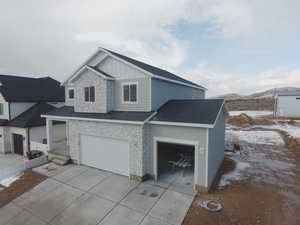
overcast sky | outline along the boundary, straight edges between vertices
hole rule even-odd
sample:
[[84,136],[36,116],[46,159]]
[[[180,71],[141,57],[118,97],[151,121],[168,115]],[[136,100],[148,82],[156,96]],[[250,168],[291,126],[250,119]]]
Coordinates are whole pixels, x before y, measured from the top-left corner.
[[90,55],[100,46],[112,49],[171,71],[207,87],[211,96],[232,92],[245,94],[274,87],[293,86],[300,86],[300,0],[294,0],[154,0],[150,1],[136,0],[117,1],[91,0],[1,0],[0,13],[0,73],[33,76],[51,76],[60,81],[65,79]]

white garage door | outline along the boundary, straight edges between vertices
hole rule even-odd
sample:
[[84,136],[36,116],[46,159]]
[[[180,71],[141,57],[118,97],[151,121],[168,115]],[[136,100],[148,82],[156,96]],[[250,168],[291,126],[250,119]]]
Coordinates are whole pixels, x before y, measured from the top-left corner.
[[99,137],[93,136],[89,136],[81,135],[81,163],[85,165],[105,170],[124,175],[129,176],[129,143],[124,141],[119,140],[110,138]]

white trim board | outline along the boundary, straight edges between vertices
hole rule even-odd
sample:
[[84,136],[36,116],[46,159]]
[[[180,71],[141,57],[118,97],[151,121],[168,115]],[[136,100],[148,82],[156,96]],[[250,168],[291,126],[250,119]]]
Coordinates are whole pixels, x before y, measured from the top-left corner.
[[85,71],[85,70],[89,70],[93,72],[100,77],[106,80],[116,80],[113,78],[107,77],[106,75],[94,69],[87,65],[86,65],[83,67],[72,76],[72,78],[71,78],[67,81],[71,82],[76,78],[81,75],[81,73]]
[[144,121],[139,122],[135,121],[122,120],[118,120],[100,119],[89,118],[75,117],[65,117],[55,116],[45,115],[41,115],[42,118],[46,118],[52,120],[64,121],[71,120],[88,121],[98,122],[115,123],[121,123],[130,124],[143,125],[144,123]]
[[199,124],[191,123],[175,122],[171,122],[155,121],[150,121],[149,123],[151,124],[160,125],[177,126],[191,127],[206,128],[214,128],[214,124]]
[[[130,82],[122,82],[121,85],[122,89],[121,87],[122,90],[121,91],[121,98],[122,104],[139,104],[139,86],[138,81],[134,81]],[[136,100],[135,102],[129,101],[124,101],[124,86],[127,85],[136,85]],[[129,88],[129,100],[130,98],[130,86]]]

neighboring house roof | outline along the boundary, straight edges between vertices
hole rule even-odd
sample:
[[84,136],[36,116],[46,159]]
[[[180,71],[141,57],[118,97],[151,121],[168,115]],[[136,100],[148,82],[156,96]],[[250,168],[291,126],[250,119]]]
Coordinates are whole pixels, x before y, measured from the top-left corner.
[[201,99],[199,100],[170,100],[160,108],[155,116],[151,119],[151,123],[152,122],[179,123],[201,125],[214,125],[215,122],[222,108],[224,103],[224,99]]
[[186,84],[195,86],[201,88],[206,89],[202,86],[197,84],[182,78],[182,77],[179,76],[167,71],[151,65],[145,63],[123,55],[107,49],[103,48],[103,49],[107,51],[113,55],[121,59],[138,67],[157,76],[175,81],[181,82]]
[[44,114],[48,112],[49,111],[56,109],[55,107],[49,104],[45,103],[38,103],[27,110],[14,119],[6,123],[6,126],[19,127],[24,128],[31,127],[42,126],[46,125],[46,119],[41,117],[41,114]]
[[140,112],[120,111],[113,111],[106,113],[90,113],[74,112],[74,107],[69,106],[65,106],[60,108],[59,108],[49,112],[45,113],[46,116],[63,117],[82,118],[89,119],[106,120],[127,121],[143,122],[145,120],[154,112]]
[[278,92],[278,94],[276,95],[281,96],[300,96],[300,91],[281,91],[283,92]]
[[59,82],[49,77],[37,78],[22,77],[9,75],[0,75],[0,92],[3,96],[6,101],[11,102],[63,102],[65,99],[65,94],[64,87],[61,87]]
[[0,126],[5,126],[8,121],[9,120],[1,119],[0,120]]

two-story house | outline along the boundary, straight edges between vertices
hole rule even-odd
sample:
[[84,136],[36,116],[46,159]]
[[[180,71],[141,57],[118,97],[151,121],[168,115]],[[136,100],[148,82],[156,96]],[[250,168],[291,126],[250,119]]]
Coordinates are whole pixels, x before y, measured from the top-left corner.
[[172,169],[168,164],[179,167],[190,167],[193,171],[193,183],[198,190],[207,190],[211,185],[224,157],[225,119],[226,112],[223,100],[205,100],[205,88],[167,71],[103,48],[100,48],[86,61],[63,83],[66,95],[66,106],[52,111],[42,116],[47,119],[47,129],[49,149],[55,151],[53,144],[53,121],[65,121],[67,125],[67,136],[69,148],[68,156],[76,163],[85,165],[127,176],[136,180],[143,180],[150,176],[158,180],[163,171]]
[[[0,75],[0,153],[13,153],[23,155],[25,156],[28,151],[36,149],[30,144],[45,142],[47,137],[46,132],[46,122],[45,118],[41,118],[41,115],[56,108],[64,105],[64,88],[60,86],[59,82],[49,77],[37,78],[24,77],[8,75]],[[66,127],[65,123],[55,123],[55,134],[54,141],[62,140],[66,138]]]

